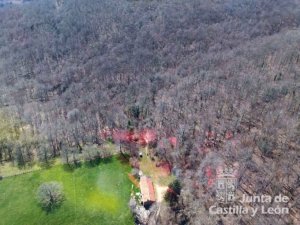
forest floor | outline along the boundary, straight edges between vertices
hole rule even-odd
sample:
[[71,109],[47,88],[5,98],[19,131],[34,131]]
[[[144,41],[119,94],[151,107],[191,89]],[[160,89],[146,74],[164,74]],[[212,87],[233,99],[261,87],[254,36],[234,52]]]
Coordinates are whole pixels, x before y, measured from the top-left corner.
[[[91,224],[112,225],[116,224],[125,225],[133,224],[133,219],[128,206],[128,202],[130,197],[131,184],[127,177],[127,173],[130,172],[130,165],[123,163],[114,156],[114,157],[103,160],[97,165],[93,166],[84,164],[77,168],[72,168],[62,165],[55,165],[47,169],[43,169],[22,175],[6,178],[0,181],[0,212],[1,224],[17,225],[24,224],[74,224],[78,225],[85,224]],[[57,181],[63,184],[65,199],[61,207],[50,213],[44,212],[38,204],[36,200],[36,192],[39,186],[44,182],[50,181]]]

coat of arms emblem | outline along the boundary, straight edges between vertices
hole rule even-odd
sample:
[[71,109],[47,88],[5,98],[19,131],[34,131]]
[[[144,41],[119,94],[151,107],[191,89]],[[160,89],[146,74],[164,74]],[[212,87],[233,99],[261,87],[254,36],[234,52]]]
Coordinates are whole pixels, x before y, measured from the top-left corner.
[[231,167],[218,167],[217,171],[216,184],[216,194],[217,200],[221,203],[229,203],[234,201],[235,199],[235,193],[237,185],[236,171]]

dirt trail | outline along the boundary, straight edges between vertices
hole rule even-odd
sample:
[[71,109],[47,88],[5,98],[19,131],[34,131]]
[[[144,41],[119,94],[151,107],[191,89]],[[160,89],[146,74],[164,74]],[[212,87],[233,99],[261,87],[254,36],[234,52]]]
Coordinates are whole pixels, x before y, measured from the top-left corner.
[[154,183],[156,195],[156,198],[157,202],[162,202],[164,200],[164,196],[168,188],[168,186],[162,186],[156,183]]

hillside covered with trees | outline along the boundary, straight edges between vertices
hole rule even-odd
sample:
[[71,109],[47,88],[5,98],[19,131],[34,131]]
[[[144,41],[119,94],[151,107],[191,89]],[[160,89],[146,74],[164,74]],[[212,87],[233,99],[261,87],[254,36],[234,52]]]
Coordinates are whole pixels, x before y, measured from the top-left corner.
[[[12,161],[21,166],[32,161],[35,155],[42,161],[59,156],[69,159],[85,151],[84,145],[101,144],[105,141],[99,134],[105,129],[113,129],[137,131],[147,129],[155,130],[159,140],[152,148],[153,154],[170,164],[183,188],[174,204],[160,206],[159,214],[148,223],[153,224],[229,225],[233,224],[274,225],[298,224],[300,217],[300,21],[300,0],[292,0],[148,0],[36,0],[23,5],[10,5],[0,8],[0,106],[1,114],[0,129],[9,128],[5,134],[0,130],[0,161]],[[258,214],[254,217],[240,216],[235,217],[209,216],[208,209],[216,192],[210,185],[215,176],[214,168],[223,163],[237,165],[239,169],[238,182],[238,193],[276,195],[281,193],[290,197],[289,205],[290,215],[274,216]],[[177,140],[173,145],[167,141],[170,136]]]

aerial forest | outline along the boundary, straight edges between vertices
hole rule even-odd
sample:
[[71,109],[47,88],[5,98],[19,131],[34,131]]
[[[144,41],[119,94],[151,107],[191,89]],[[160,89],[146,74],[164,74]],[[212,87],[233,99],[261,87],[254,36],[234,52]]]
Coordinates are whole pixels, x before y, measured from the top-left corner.
[[[101,145],[108,140],[102,136],[104,131],[129,131],[134,133],[147,130],[154,131],[157,138],[156,143],[151,143],[150,149],[156,157],[169,164],[181,188],[171,204],[163,206],[152,224],[165,225],[219,225],[238,224],[242,225],[295,224],[300,214],[300,7],[300,0],[122,0],[34,0],[22,5],[11,5],[0,7],[0,162],[11,162],[20,168],[37,159],[44,163],[59,156],[67,164],[77,164],[79,155],[89,156],[104,153],[85,146]],[[261,213],[255,217],[239,216],[228,218],[207,215],[214,191],[211,186],[215,178],[214,168],[221,163],[231,163],[239,168],[238,180],[240,193],[263,193],[273,195],[282,193],[290,197],[290,214],[281,216],[268,216]],[[138,156],[137,146],[122,139],[112,138],[111,142],[119,144],[122,152],[133,158]]]

